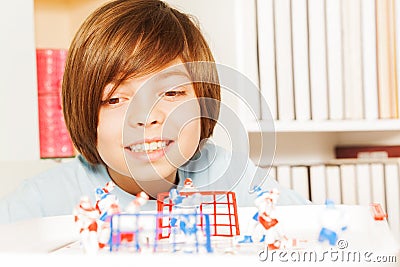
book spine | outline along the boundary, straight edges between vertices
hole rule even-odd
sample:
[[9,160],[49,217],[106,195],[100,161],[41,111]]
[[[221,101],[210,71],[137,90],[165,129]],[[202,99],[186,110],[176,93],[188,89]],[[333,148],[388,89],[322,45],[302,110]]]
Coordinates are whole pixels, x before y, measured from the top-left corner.
[[340,173],[342,189],[341,188],[342,194],[342,202],[343,204],[352,205],[356,205],[358,201],[358,184],[356,179],[356,175],[355,168],[354,164],[341,164],[340,167]]
[[293,63],[294,85],[295,113],[295,120],[311,120],[309,74],[309,66],[308,61],[309,57],[308,52],[308,27],[307,4],[307,0],[297,0],[292,2],[291,12],[292,18],[292,30],[293,52]]
[[278,180],[279,184],[285,187],[290,189],[292,188],[291,175],[291,170],[289,165],[278,165],[276,168],[277,178],[277,182]]
[[274,0],[257,0],[257,21],[258,41],[259,67],[260,89],[262,99],[261,104],[261,112],[262,119],[266,120],[270,119],[277,120],[277,107],[276,76],[275,53],[275,41],[274,18]]
[[308,167],[306,166],[292,166],[291,170],[292,184],[292,189],[298,193],[306,199],[310,199],[309,184],[309,178]]
[[341,187],[340,170],[338,165],[327,165],[326,168],[326,173],[327,193],[327,198],[332,200],[336,203],[342,203],[341,191]]
[[362,61],[361,30],[361,4],[360,0],[351,0],[353,1],[342,0],[342,20],[343,42],[343,46],[344,94],[345,119],[364,119],[363,108]]
[[399,66],[400,58],[400,4],[399,0],[394,1],[395,8],[394,9],[395,15],[394,13],[395,19],[395,39],[396,61],[395,59],[396,65],[396,80],[397,92],[396,90],[397,96],[397,118],[400,118],[400,90],[399,86],[400,82],[400,64]]
[[371,179],[370,168],[368,164],[364,163],[359,163],[361,164],[356,164],[356,168],[357,188],[357,192],[358,198],[357,203],[363,205],[367,205],[371,204],[372,200],[372,194]]
[[385,171],[386,193],[386,205],[388,217],[388,222],[391,230],[396,237],[400,238],[400,219],[399,221],[400,215],[400,182],[399,164],[390,163],[392,164],[385,164]]
[[384,171],[384,164],[380,163],[371,163],[370,166],[370,175],[372,186],[371,185],[372,191],[372,202],[375,203],[379,203],[384,210],[386,210],[385,190]]
[[326,41],[325,18],[325,0],[308,0],[308,11],[309,19],[308,23],[309,31],[309,58],[311,101],[311,114],[312,120],[324,120],[328,119],[328,96],[327,73],[326,50]]
[[377,40],[377,58],[378,80],[379,115],[379,118],[384,119],[390,119],[397,118],[397,88],[395,64],[395,56],[394,11],[394,4],[393,0],[376,0]]
[[362,56],[363,84],[364,102],[363,100],[364,108],[364,117],[369,120],[378,119],[379,115],[378,110],[378,96],[376,56],[376,23],[375,0],[361,0],[361,14],[362,36]]
[[327,196],[325,166],[325,165],[320,164],[322,165],[314,165],[310,166],[310,179],[311,197],[311,201],[315,204],[324,204],[326,200]]
[[344,100],[343,77],[343,66],[342,61],[343,57],[342,52],[341,12],[341,1],[326,1],[326,20],[327,42],[328,85],[329,111],[329,120],[340,120],[344,119]]
[[278,115],[278,120],[294,120],[295,117],[294,112],[294,102],[293,79],[292,52],[292,43],[291,12],[291,0],[280,0],[274,2],[275,22],[275,37],[276,59],[277,89]]
[[384,158],[395,158],[400,157],[400,146],[339,146],[335,148],[335,155],[337,159],[350,158],[375,158],[379,157]]
[[74,148],[65,124],[61,104],[61,86],[64,70],[64,66],[67,52],[66,50],[46,49],[37,49],[36,53],[37,61],[38,100],[39,120],[40,154],[41,158],[49,158],[70,157],[74,155]]
[[[261,118],[260,95],[258,70],[257,37],[257,32],[256,27],[257,23],[256,18],[256,1],[249,1],[251,2],[240,0],[242,1],[235,1],[233,5],[234,16],[233,14],[234,38],[234,50],[235,65],[237,66],[237,70],[244,75],[236,75],[236,85],[235,90],[241,97],[237,99],[237,114],[244,125],[250,121],[259,121]],[[209,30],[213,32],[214,28]],[[225,49],[225,44],[222,48]],[[229,80],[233,79],[230,76]],[[230,81],[227,82],[228,85]]]

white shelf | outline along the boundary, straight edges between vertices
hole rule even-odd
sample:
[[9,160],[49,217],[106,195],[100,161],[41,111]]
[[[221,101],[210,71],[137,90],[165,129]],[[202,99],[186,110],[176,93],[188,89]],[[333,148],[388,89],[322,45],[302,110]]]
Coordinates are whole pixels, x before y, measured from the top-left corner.
[[[400,119],[389,119],[385,120],[379,119],[381,120],[354,120],[332,121],[274,121],[274,128],[277,133],[304,132],[356,132],[365,131],[369,132],[390,131],[400,131]],[[271,121],[247,122],[246,127],[249,132],[260,132],[270,130],[272,130]]]

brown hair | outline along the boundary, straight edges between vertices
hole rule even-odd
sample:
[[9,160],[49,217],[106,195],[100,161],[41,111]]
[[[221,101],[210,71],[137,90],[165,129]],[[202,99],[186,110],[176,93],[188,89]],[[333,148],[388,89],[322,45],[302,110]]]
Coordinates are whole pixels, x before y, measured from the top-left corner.
[[[98,116],[105,86],[112,82],[118,85],[127,78],[143,76],[158,70],[165,65],[178,57],[184,62],[193,62],[200,61],[215,62],[208,45],[192,17],[177,10],[158,0],[126,0],[110,2],[99,8],[90,15],[82,25],[76,34],[69,49],[63,80],[62,92],[63,110],[66,124],[75,147],[91,164],[103,163],[97,149],[97,136]],[[200,98],[199,102],[202,114],[201,123],[201,140],[211,137],[219,112],[220,88],[218,84],[218,77],[215,66],[210,68],[194,67],[189,72],[198,82],[199,76],[204,76],[207,81],[216,81],[212,83],[193,83],[197,97],[213,98],[217,100],[206,104]]]

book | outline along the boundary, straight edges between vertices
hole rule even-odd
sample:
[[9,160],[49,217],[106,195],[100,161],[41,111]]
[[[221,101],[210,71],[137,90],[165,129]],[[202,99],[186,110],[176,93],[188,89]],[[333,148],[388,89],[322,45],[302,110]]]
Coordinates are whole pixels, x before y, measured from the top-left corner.
[[291,189],[292,189],[291,172],[290,166],[288,165],[280,165],[276,166],[276,178],[279,184],[284,187]]
[[274,7],[273,0],[257,0],[257,21],[258,43],[259,68],[260,90],[261,96],[263,99],[261,102],[261,113],[262,119],[270,119],[271,116],[273,120],[277,120],[277,107],[276,76],[275,53],[275,40],[274,17]]
[[291,169],[292,185],[292,189],[296,192],[298,193],[306,199],[310,199],[311,198],[309,193],[309,179],[308,166],[292,166]]
[[310,80],[311,102],[311,116],[312,120],[324,120],[328,119],[328,93],[327,74],[326,51],[326,42],[325,19],[325,1],[321,0],[308,0],[308,19],[309,33],[309,62]]
[[269,171],[268,176],[273,178],[273,179],[277,180],[277,175],[276,166],[271,166],[269,169]]
[[335,147],[335,155],[337,159],[352,158],[393,158],[400,157],[400,145],[389,145],[385,146],[381,145],[377,146],[371,146],[339,146]]
[[341,190],[342,196],[342,203],[348,205],[356,205],[358,202],[357,195],[357,190],[358,184],[356,178],[356,174],[355,165],[353,164],[341,164],[340,167],[341,186],[342,186]]
[[397,91],[397,107],[398,111],[397,118],[400,118],[400,106],[399,108],[400,102],[400,90],[399,86],[400,80],[400,47],[399,49],[400,43],[400,26],[397,25],[400,25],[400,4],[399,0],[394,2],[395,8],[394,7],[395,17],[395,25],[396,25],[395,29],[395,33],[396,53],[396,71]]
[[[228,55],[229,59],[234,59],[236,69],[241,75],[234,74],[234,72],[224,74],[228,77],[224,77],[223,68],[221,64],[218,69],[222,72],[220,79],[222,92],[222,96],[225,97],[229,94],[224,94],[225,89],[233,89],[238,94],[231,100],[235,101],[237,113],[243,124],[254,121],[259,121],[261,117],[260,96],[258,70],[257,35],[256,22],[256,3],[253,1],[246,3],[242,1],[237,1],[228,7],[226,5],[219,3],[221,8],[224,8],[224,12],[220,12],[216,5],[213,12],[208,8],[201,8],[200,5],[195,5],[200,15],[204,16],[203,18],[208,21],[207,24],[203,24],[205,30],[211,36],[215,35],[213,41],[216,42],[214,46],[216,56]],[[233,27],[234,31],[228,31],[219,22],[224,21]],[[234,41],[231,45],[229,52],[226,48],[226,42],[227,38]],[[221,34],[225,35],[223,39],[219,38]],[[210,18],[214,17],[218,22]]]
[[344,119],[343,84],[342,39],[341,1],[333,0],[326,0],[326,34],[327,52],[328,86],[329,108],[329,120],[339,120]]
[[342,26],[341,17],[341,1],[326,1],[326,14],[327,58],[328,82],[329,113],[329,120],[339,120],[344,119],[344,99],[343,76],[342,33],[341,24]]
[[315,204],[325,204],[326,198],[327,198],[326,191],[326,180],[325,165],[323,164],[319,164],[315,165],[311,165],[310,168],[310,179],[311,197],[311,201]]
[[394,0],[376,0],[376,19],[377,51],[377,59],[378,81],[379,118],[384,119],[390,119],[397,118],[397,102],[398,98],[397,93],[396,70],[395,61],[396,54],[395,41],[395,35],[394,31],[395,27],[394,22]]
[[334,201],[334,203],[338,204],[342,204],[341,188],[341,184],[340,171],[339,165],[327,165],[326,168],[326,182],[327,194],[327,198]]
[[51,158],[70,157],[74,156],[75,152],[74,148],[65,124],[61,104],[61,87],[67,50],[61,49],[36,49],[38,97],[39,129],[40,153],[40,158]]
[[293,59],[294,90],[295,108],[295,120],[310,120],[311,118],[310,93],[309,76],[309,66],[308,61],[309,57],[308,52],[308,33],[307,0],[297,0],[291,2],[292,28]]
[[386,163],[385,166],[385,171],[386,193],[386,205],[388,217],[388,221],[390,228],[394,235],[400,238],[400,197],[399,164],[397,163]]
[[344,111],[345,119],[363,119],[364,115],[363,107],[362,62],[361,30],[361,0],[353,0],[351,1],[342,1],[342,16],[343,58],[343,69],[344,91]]
[[363,89],[364,119],[371,120],[379,118],[378,109],[378,92],[376,52],[376,17],[375,0],[362,0],[361,4],[362,48],[362,65]]
[[386,210],[385,189],[384,167],[384,163],[371,163],[370,166],[371,181],[372,187],[371,185],[372,191],[372,202],[377,203],[379,203],[383,209],[384,210]]
[[278,120],[294,120],[295,116],[294,111],[294,102],[293,79],[292,50],[292,43],[291,12],[291,0],[280,0],[278,1],[274,1],[275,27],[275,40],[276,62],[277,92],[278,114]]
[[360,163],[355,165],[356,166],[357,188],[357,204],[363,205],[367,205],[371,204],[372,200],[371,195],[372,197],[371,177],[369,164],[365,163]]

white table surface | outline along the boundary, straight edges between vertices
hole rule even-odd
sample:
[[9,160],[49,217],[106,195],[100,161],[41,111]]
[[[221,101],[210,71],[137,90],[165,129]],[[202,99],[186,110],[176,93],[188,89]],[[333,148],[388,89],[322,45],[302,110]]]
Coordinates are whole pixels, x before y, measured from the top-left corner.
[[[30,220],[6,225],[0,225],[0,255],[2,262],[9,263],[1,266],[21,266],[27,264],[38,263],[42,266],[71,266],[71,264],[81,266],[132,266],[141,263],[152,266],[174,266],[184,263],[197,266],[210,264],[250,266],[258,265],[269,266],[290,266],[294,264],[298,266],[308,266],[312,265],[325,266],[400,266],[400,247],[399,243],[390,230],[386,220],[380,221],[374,221],[368,206],[338,206],[346,215],[348,219],[348,229],[338,238],[346,241],[348,246],[341,250],[336,247],[318,245],[317,239],[320,228],[320,216],[325,206],[315,205],[305,206],[276,206],[276,211],[280,229],[289,237],[308,241],[307,251],[314,251],[320,260],[324,253],[323,261],[311,263],[307,260],[295,261],[295,257],[290,258],[290,253],[297,253],[296,250],[288,250],[279,257],[276,253],[274,259],[260,260],[259,255],[261,245],[252,247],[248,244],[245,250],[231,250],[227,253],[220,252],[199,254],[190,254],[154,253],[150,252],[138,253],[111,253],[106,249],[95,255],[85,255],[79,247],[79,236],[72,216],[61,216]],[[256,209],[253,208],[239,208],[239,223],[242,234]],[[360,262],[342,260],[340,256],[344,253],[361,253],[360,255],[367,253],[368,257],[362,256]],[[385,263],[372,261],[378,260],[377,256],[394,259],[398,262]]]

